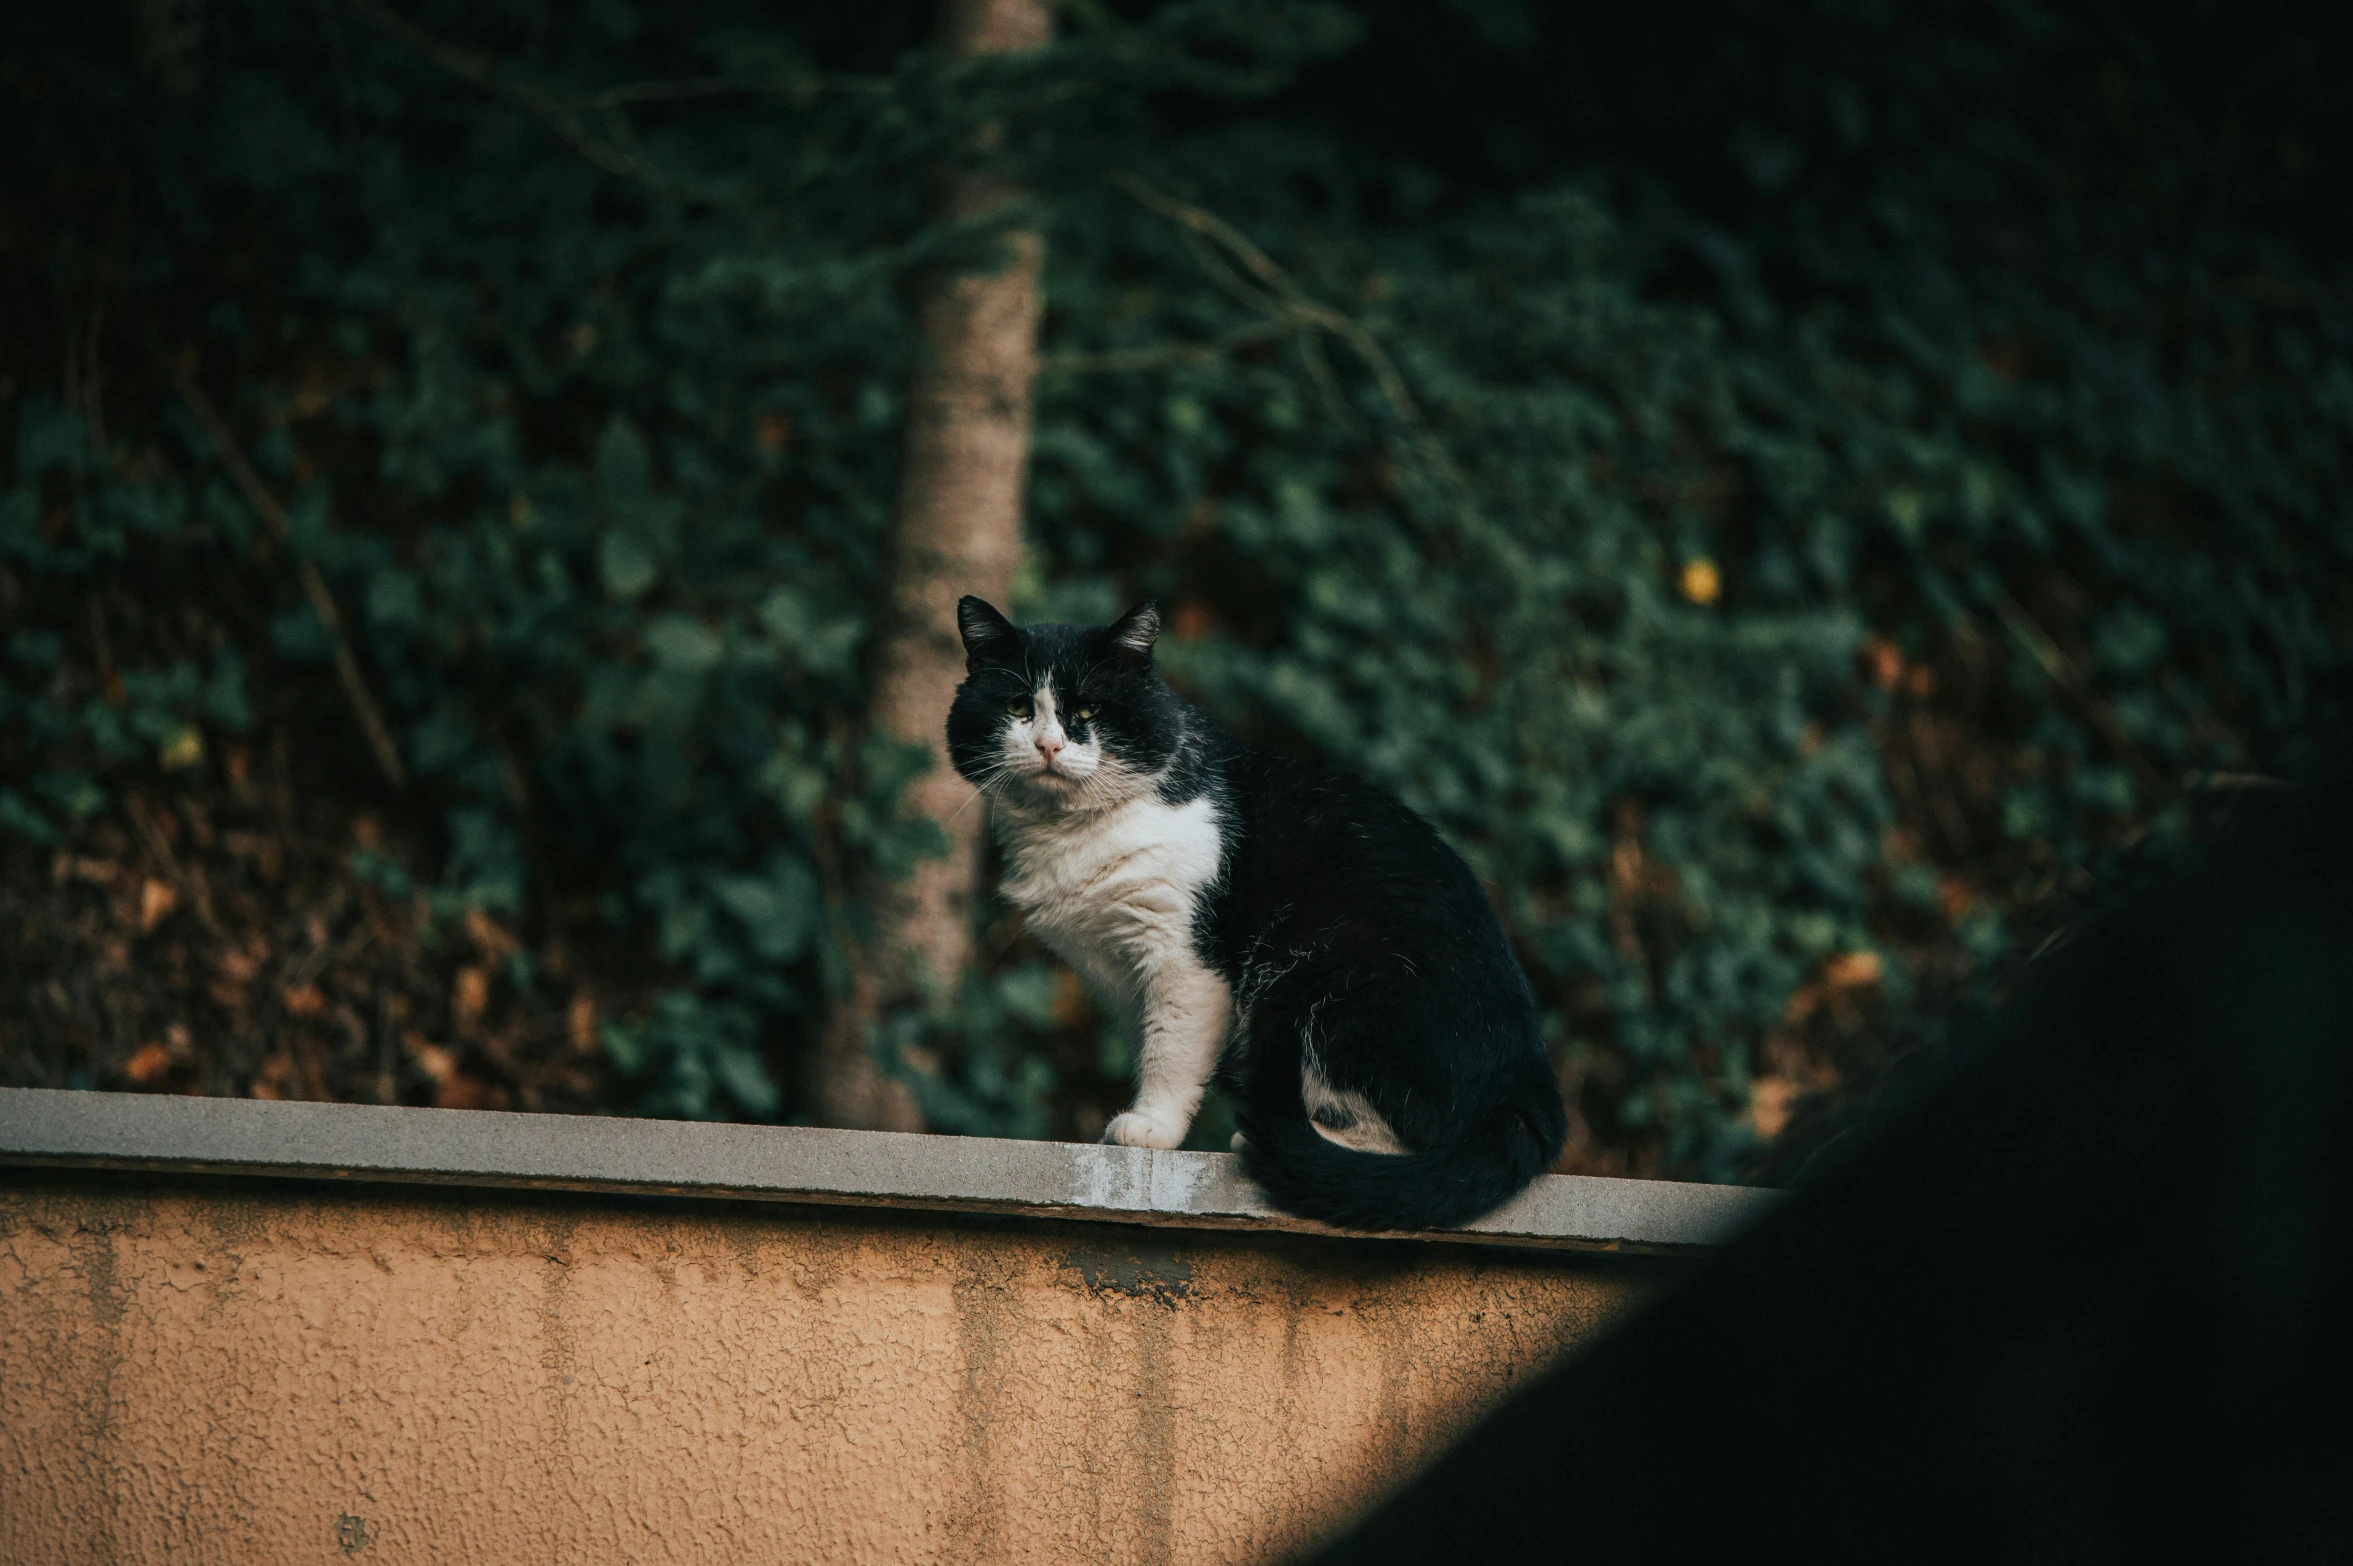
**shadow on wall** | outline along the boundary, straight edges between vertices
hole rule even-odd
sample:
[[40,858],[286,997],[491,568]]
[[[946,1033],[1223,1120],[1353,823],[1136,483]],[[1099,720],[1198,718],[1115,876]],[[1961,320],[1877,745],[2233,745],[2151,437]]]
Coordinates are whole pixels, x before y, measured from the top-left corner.
[[2145,874],[2141,888],[2037,966],[1985,1056],[1956,1064],[1944,1089],[1867,1133],[1861,1149],[1678,1294],[1536,1384],[1319,1562],[1554,1558],[1571,1544],[1582,1559],[2353,1559],[2353,1182],[2353,793],[2340,766],[2322,786],[2251,795],[2194,861]]

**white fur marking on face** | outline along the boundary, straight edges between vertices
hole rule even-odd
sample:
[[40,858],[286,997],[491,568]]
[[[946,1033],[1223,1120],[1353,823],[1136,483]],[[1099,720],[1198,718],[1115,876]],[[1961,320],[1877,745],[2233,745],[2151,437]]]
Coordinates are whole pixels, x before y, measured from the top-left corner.
[[[1098,736],[1082,742],[1071,737],[1061,722],[1050,683],[1041,683],[1032,694],[1033,713],[1027,718],[1013,717],[1005,728],[1001,758],[1005,776],[1028,784],[1033,795],[1058,796],[1078,804],[1086,783],[1102,769],[1104,760]],[[1038,746],[1040,739],[1062,742],[1050,765]]]
[[[1017,807],[995,812],[1011,861],[1003,890],[1044,942],[1069,963],[1140,1042],[1139,1090],[1134,1106],[1108,1126],[1105,1139],[1135,1146],[1176,1147],[1185,1136],[1227,1037],[1233,1012],[1231,990],[1196,954],[1191,934],[1198,898],[1217,878],[1224,846],[1213,803],[1205,797],[1170,806],[1145,788],[1098,809],[1034,812]],[[1111,782],[1139,781],[1113,767]]]

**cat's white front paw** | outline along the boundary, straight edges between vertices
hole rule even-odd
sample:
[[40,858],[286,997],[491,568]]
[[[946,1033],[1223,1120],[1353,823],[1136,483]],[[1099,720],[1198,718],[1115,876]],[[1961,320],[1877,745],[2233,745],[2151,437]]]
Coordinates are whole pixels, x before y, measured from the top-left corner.
[[1144,1112],[1133,1110],[1117,1115],[1106,1127],[1102,1139],[1105,1143],[1133,1147],[1164,1149],[1174,1149],[1181,1145],[1187,1128],[1184,1124],[1158,1119]]

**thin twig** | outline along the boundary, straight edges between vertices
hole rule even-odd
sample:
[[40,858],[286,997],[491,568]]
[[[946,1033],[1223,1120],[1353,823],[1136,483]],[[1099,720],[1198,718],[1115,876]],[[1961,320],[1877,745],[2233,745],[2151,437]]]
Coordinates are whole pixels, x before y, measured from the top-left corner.
[[2139,745],[2125,728],[2113,705],[2100,693],[2083,669],[2006,589],[1997,583],[1991,588],[1991,604],[2001,622],[2026,649],[2053,682],[2076,696],[2084,705],[2094,725],[2125,755],[2144,762],[2152,772],[2157,769],[2146,763]]
[[[1203,208],[1171,196],[1129,171],[1112,175],[1112,183],[1144,207],[1174,223],[1184,244],[1214,284],[1241,304],[1262,315],[1300,343],[1308,374],[1328,398],[1339,401],[1335,379],[1320,350],[1320,338],[1328,335],[1346,344],[1370,372],[1390,412],[1393,428],[1384,436],[1396,454],[1416,463],[1451,492],[1451,500],[1466,520],[1478,517],[1481,510],[1474,486],[1422,413],[1404,377],[1372,331],[1356,319],[1309,296],[1282,267],[1232,223]],[[1506,557],[1514,552],[1508,539],[1482,528],[1489,545]],[[1345,402],[1339,402],[1338,413],[1348,418]]]
[[2079,671],[2056,642],[2007,590],[1997,585],[1991,595],[1992,606],[2006,627],[2029,652],[2053,682],[2069,689],[2077,689],[2086,684]]
[[171,848],[169,839],[153,815],[156,808],[142,795],[133,792],[124,799],[125,812],[135,831],[158,866],[163,879],[185,895],[201,923],[212,935],[219,936],[221,932],[201,862],[183,866]]
[[375,0],[343,0],[347,7],[372,25],[452,75],[527,110],[590,163],[607,172],[657,191],[674,192],[675,184],[642,159],[589,128],[573,106],[551,92],[501,73],[490,59],[446,43]]
[[1144,206],[1175,223],[1214,281],[1243,303],[1277,319],[1332,335],[1347,343],[1369,369],[1399,425],[1421,431],[1423,418],[1401,374],[1373,334],[1357,320],[1306,295],[1278,264],[1231,223],[1209,211],[1165,194],[1133,173],[1115,174],[1113,183]]
[[636,103],[673,102],[735,95],[779,97],[797,101],[823,93],[873,95],[888,92],[893,84],[886,78],[813,73],[787,77],[735,77],[719,76],[624,83],[596,92],[585,100],[590,108],[613,109]]
[[1290,337],[1308,328],[1286,322],[1269,322],[1228,332],[1206,342],[1170,344],[1093,353],[1076,352],[1047,355],[1039,363],[1040,375],[1137,372],[1183,365],[1214,362],[1239,349]]
[[289,550],[308,601],[328,634],[338,675],[379,765],[395,789],[406,787],[405,769],[388,729],[364,681],[336,603],[312,561],[296,550],[289,516],[250,465],[229,428],[214,409],[185,361],[166,360],[170,371],[193,417],[211,440],[222,463],[253,510]]
[[[1964,855],[1975,855],[1976,847],[1964,813],[1943,780],[1946,773],[1942,741],[1928,712],[1915,706],[1910,715],[1909,725],[1913,754],[1904,757],[1904,764],[1912,776],[1916,792],[1928,805],[1946,835],[1949,845]],[[1926,787],[1917,759],[1924,755],[1939,778],[1939,786],[1932,791]]]
[[2193,771],[2185,778],[2185,787],[2195,791],[2295,791],[2301,786],[2291,780],[2265,774],[2222,771]]

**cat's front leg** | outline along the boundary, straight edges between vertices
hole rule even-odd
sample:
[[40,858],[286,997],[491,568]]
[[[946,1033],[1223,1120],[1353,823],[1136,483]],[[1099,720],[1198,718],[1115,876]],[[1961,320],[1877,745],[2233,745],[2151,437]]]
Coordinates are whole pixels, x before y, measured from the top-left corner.
[[1104,1142],[1135,1147],[1175,1148],[1181,1145],[1217,1064],[1231,1017],[1231,992],[1223,979],[1195,960],[1170,964],[1148,981],[1142,998],[1138,1094],[1131,1108],[1110,1121],[1103,1135]]

